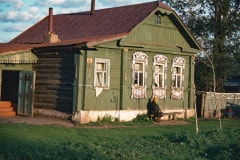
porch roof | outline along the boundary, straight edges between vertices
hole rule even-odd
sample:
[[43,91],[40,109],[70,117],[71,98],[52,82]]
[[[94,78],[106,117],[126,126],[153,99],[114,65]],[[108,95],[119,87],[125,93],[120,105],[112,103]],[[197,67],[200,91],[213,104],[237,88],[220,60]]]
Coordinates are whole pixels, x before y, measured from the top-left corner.
[[38,58],[37,57],[36,55],[32,53],[30,49],[27,49],[28,47],[25,49],[21,49],[16,51],[6,52],[2,52],[0,55],[0,64],[30,64],[37,63]]

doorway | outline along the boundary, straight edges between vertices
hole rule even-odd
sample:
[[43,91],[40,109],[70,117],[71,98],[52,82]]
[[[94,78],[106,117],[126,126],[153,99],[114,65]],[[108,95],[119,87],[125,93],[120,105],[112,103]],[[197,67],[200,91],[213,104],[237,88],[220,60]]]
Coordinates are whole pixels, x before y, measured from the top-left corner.
[[35,75],[33,71],[17,71],[3,70],[2,73],[2,80],[1,99],[3,101],[11,101],[12,105],[14,108],[18,115],[28,116],[32,116],[33,114],[33,97],[34,89]]
[[19,79],[19,71],[15,71],[3,70],[2,73],[2,81],[1,96],[1,100],[4,101],[11,101],[15,111],[17,110],[18,97]]

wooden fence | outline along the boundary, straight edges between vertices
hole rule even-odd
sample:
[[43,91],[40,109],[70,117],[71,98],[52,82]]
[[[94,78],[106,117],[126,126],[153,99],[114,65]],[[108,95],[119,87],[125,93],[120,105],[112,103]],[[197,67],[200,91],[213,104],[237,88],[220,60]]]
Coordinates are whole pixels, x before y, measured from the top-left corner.
[[220,110],[223,117],[227,111],[228,108],[232,108],[234,113],[234,109],[236,113],[236,114],[240,114],[238,113],[237,113],[240,108],[240,93],[219,93],[209,92],[205,92],[202,96],[202,104],[201,109],[202,109],[201,113],[204,118],[213,117],[215,117],[218,113]]

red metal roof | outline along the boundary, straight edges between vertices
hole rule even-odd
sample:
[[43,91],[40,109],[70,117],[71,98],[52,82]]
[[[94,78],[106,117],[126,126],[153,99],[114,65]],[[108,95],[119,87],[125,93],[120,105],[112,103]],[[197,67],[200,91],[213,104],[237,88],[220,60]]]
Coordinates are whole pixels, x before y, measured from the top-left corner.
[[[154,10],[158,7],[158,1],[153,2],[139,4],[99,10],[95,10],[93,15],[91,15],[91,11],[87,12],[74,13],[68,14],[54,15],[53,20],[53,30],[58,36],[61,41],[69,40],[80,39],[88,37],[98,37],[111,36],[129,33],[134,27],[142,21]],[[43,43],[43,35],[48,32],[48,16],[15,38],[9,43]],[[163,3],[160,3],[160,7],[165,9],[172,10],[168,6]]]
[[47,16],[31,27],[9,42],[10,43],[0,44],[0,53],[11,51],[14,51],[30,49],[36,47],[56,46],[63,45],[69,45],[87,42],[103,41],[109,38],[112,39],[117,37],[121,37],[126,35],[137,25],[141,22],[153,11],[158,7],[172,11],[172,9],[165,4],[157,1],[145,3],[112,8],[97,10],[95,10],[92,16],[91,11],[85,12],[74,13],[55,15],[53,17],[53,30],[60,40],[60,42],[51,44],[43,43],[43,39],[44,35],[48,32],[48,16]]
[[36,45],[30,44],[21,44],[5,43],[1,43],[0,46],[0,54],[6,52],[16,51],[27,50],[32,48]]

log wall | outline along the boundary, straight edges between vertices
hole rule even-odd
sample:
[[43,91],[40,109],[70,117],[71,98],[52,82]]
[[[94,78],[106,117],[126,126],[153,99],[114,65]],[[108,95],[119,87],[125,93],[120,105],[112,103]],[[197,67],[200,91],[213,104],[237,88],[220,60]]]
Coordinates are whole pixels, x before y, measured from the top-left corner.
[[45,51],[36,53],[39,58],[37,64],[34,65],[34,69],[36,72],[35,90],[34,99],[34,108],[49,109],[63,112],[68,113],[72,113],[73,91],[73,86],[72,86],[74,75],[74,54],[70,51],[66,50],[62,50],[57,52],[51,52]]

